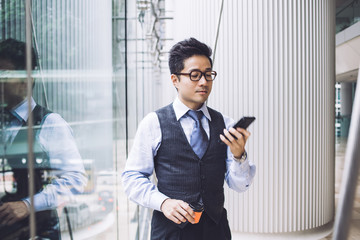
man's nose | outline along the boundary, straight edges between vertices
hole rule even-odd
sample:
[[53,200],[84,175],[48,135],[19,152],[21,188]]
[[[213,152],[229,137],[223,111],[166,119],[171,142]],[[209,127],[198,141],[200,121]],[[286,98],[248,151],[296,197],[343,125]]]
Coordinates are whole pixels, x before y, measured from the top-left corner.
[[199,81],[199,85],[206,85],[208,82],[205,77],[205,73],[204,75],[203,73]]

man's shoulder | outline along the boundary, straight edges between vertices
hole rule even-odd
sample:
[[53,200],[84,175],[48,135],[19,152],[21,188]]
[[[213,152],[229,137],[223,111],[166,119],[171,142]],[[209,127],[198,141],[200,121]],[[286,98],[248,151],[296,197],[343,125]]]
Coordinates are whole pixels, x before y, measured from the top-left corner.
[[36,125],[49,126],[55,126],[68,125],[68,124],[64,118],[59,114],[55,112],[52,111],[46,107],[42,106],[43,105],[36,104],[36,105],[33,111],[34,121]]
[[140,128],[157,127],[159,124],[159,115],[166,113],[169,109],[170,107],[172,110],[172,103],[171,103],[156,110],[145,115],[145,116],[141,121],[139,124],[138,128]]
[[159,123],[158,117],[155,111],[153,112],[151,112],[146,115],[145,116],[141,121],[139,124],[138,129],[151,129],[157,126]]
[[162,113],[165,113],[169,111],[173,110],[173,103],[171,103],[167,105],[160,108],[155,111],[156,114],[158,115]]
[[223,115],[222,113],[212,108],[207,106],[208,111],[214,113],[214,114],[218,114]]
[[210,107],[207,107],[209,113],[212,119],[213,118],[224,118],[224,115],[220,112]]
[[35,125],[39,125],[44,122],[44,121],[49,115],[53,113],[53,112],[49,110],[49,109],[38,104],[37,103],[33,110],[33,116]]
[[219,120],[223,120],[227,128],[228,128],[234,124],[234,120],[230,117],[226,115],[225,115],[218,111],[212,108],[208,107],[207,106],[210,115],[211,115],[212,119],[213,118],[217,117]]

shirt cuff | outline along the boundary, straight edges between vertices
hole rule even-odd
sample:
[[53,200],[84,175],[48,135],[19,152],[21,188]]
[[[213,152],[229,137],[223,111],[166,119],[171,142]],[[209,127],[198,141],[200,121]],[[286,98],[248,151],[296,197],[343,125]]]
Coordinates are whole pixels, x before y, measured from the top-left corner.
[[232,165],[231,170],[236,176],[239,176],[243,174],[241,173],[248,171],[249,167],[250,169],[250,164],[248,158],[243,162],[241,163],[235,160],[234,160]]
[[30,212],[30,204],[29,199],[23,199],[22,201],[24,202],[29,212]]
[[[247,157],[247,153],[245,150],[244,153],[239,157],[241,158],[236,158],[233,154],[232,156],[233,160],[239,163],[243,163],[244,162],[248,159]],[[245,160],[243,159],[244,157],[245,154]]]
[[[52,209],[51,208],[51,206],[49,206],[48,201],[50,199],[46,199],[43,193],[41,192],[34,195],[34,202],[33,204],[35,212],[46,210]],[[29,197],[21,200],[28,204],[29,209],[31,205],[30,199]],[[54,205],[53,208],[56,208]]]
[[160,192],[153,192],[150,199],[149,207],[155,210],[160,211],[161,211],[161,206],[164,201],[169,198],[169,197]]

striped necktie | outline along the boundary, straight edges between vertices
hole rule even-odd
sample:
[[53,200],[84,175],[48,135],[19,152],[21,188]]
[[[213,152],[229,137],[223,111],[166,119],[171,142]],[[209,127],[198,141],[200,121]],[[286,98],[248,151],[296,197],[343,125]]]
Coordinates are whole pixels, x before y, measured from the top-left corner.
[[206,133],[201,123],[201,119],[203,115],[202,111],[198,111],[190,110],[186,113],[195,121],[195,125],[192,132],[190,139],[190,144],[196,154],[199,158],[202,158],[205,153],[206,152],[209,141]]

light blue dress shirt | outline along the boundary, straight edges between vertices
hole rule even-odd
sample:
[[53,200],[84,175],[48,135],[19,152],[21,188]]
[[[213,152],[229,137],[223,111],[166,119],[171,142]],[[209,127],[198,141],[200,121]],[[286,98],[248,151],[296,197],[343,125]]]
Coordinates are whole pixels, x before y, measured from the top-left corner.
[[[122,177],[123,185],[126,193],[131,200],[142,206],[154,209],[160,211],[161,205],[165,199],[169,198],[158,190],[157,186],[149,179],[154,170],[154,159],[161,144],[162,139],[160,126],[158,118],[155,112],[151,112],[139,124],[132,148],[129,154]],[[246,191],[250,185],[254,177],[256,170],[256,166],[248,159],[242,163],[236,162],[228,146],[226,163],[227,169],[225,180],[230,188],[238,192]],[[179,121],[184,131],[188,141],[190,142],[190,138],[195,122],[191,117],[185,115],[189,108],[176,98],[173,105],[177,120]],[[202,125],[209,138],[209,122],[211,118],[205,103],[200,109],[204,114],[201,120]],[[228,117],[224,116],[224,121],[227,129],[234,125],[234,120]]]
[[[59,114],[53,113],[49,113],[46,117],[42,124],[40,132],[35,136],[37,141],[40,145],[44,152],[48,154],[50,161],[51,168],[56,169],[50,172],[51,183],[45,186],[42,191],[34,195],[34,205],[35,211],[40,211],[54,208],[66,202],[76,194],[81,193],[87,183],[87,179],[81,157],[78,150],[70,127],[64,119]],[[28,121],[28,101],[25,100],[10,111],[17,119],[13,120],[6,132],[7,134],[5,143],[1,144],[11,145],[22,125],[22,121]],[[32,98],[31,106],[33,110],[37,104]],[[24,201],[29,205],[31,200],[27,197]]]

